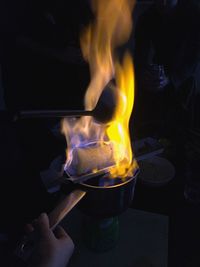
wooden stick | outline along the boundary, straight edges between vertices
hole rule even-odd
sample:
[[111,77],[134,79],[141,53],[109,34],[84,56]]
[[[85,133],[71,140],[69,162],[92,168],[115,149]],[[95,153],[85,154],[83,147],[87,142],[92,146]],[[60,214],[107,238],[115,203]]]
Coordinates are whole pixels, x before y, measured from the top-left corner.
[[81,199],[85,196],[86,192],[78,189],[73,191],[69,194],[70,195],[64,197],[55,208],[55,209],[51,211],[48,215],[49,219],[49,223],[52,230],[56,227],[59,223],[69,212]]

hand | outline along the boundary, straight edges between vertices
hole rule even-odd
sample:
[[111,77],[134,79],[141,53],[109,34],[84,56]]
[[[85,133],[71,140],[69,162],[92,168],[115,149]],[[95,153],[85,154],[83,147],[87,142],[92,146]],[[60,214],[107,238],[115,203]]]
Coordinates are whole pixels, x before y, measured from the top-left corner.
[[164,69],[165,68],[161,65],[153,64],[149,65],[148,65],[146,69],[144,71],[141,78],[142,80],[142,84],[144,88],[145,89],[149,91],[158,91],[164,89],[165,86],[169,83],[169,79],[166,75]]
[[32,231],[37,231],[39,238],[38,245],[37,243],[31,258],[29,267],[66,267],[74,249],[74,244],[72,240],[64,230],[63,228],[59,226],[53,231],[50,229],[48,216],[44,213],[42,213],[37,220],[34,221],[33,225],[27,225],[27,228],[29,228],[29,232]]

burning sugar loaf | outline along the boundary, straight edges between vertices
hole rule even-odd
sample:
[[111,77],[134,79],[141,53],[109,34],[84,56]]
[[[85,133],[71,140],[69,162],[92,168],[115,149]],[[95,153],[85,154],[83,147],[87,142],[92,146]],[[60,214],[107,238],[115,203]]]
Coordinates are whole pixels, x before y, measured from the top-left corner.
[[[84,59],[88,63],[90,71],[90,81],[86,90],[84,98],[84,110],[90,112],[90,116],[83,116],[78,119],[65,118],[62,123],[62,131],[66,138],[67,144],[66,156],[67,160],[65,167],[65,171],[75,178],[87,174],[91,174],[111,166],[108,170],[110,178],[126,178],[132,176],[137,167],[133,157],[129,128],[129,121],[132,113],[135,93],[134,90],[134,67],[131,53],[127,51],[122,54],[118,55],[118,49],[127,42],[132,32],[132,10],[137,0],[92,0],[91,10],[94,12],[94,20],[86,27],[82,30],[80,38],[80,45]],[[96,115],[97,105],[104,94],[106,101],[106,105],[99,110],[98,115],[109,115],[113,112],[111,121],[97,119]],[[117,101],[114,102],[114,113],[110,105],[115,99],[115,97],[105,95],[105,89],[109,83],[114,80],[115,82],[114,90],[117,95]]]
[[81,175],[94,172],[110,166],[114,165],[114,146],[112,142],[106,143],[107,142],[103,142],[99,143],[92,143],[86,146],[82,147],[77,147],[73,149],[72,154],[72,159],[69,165],[70,166],[66,166],[67,171],[72,175],[80,176]]

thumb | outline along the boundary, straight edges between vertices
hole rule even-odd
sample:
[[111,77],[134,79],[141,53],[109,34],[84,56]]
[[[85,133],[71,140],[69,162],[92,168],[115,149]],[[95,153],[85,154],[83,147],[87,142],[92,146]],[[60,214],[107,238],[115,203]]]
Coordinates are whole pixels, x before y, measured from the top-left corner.
[[57,226],[55,230],[54,229],[54,233],[57,239],[64,239],[69,238],[69,236],[61,226]]

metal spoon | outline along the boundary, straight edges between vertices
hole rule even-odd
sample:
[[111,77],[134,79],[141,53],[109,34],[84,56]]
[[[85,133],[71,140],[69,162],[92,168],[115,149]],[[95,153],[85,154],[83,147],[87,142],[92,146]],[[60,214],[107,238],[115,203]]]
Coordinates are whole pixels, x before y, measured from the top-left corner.
[[111,81],[105,88],[102,93],[97,103],[96,107],[92,110],[31,110],[21,111],[17,114],[16,119],[37,118],[54,118],[71,117],[92,116],[93,116],[96,121],[102,123],[107,123],[112,120],[114,115],[117,104],[118,97],[117,90],[113,83]]

